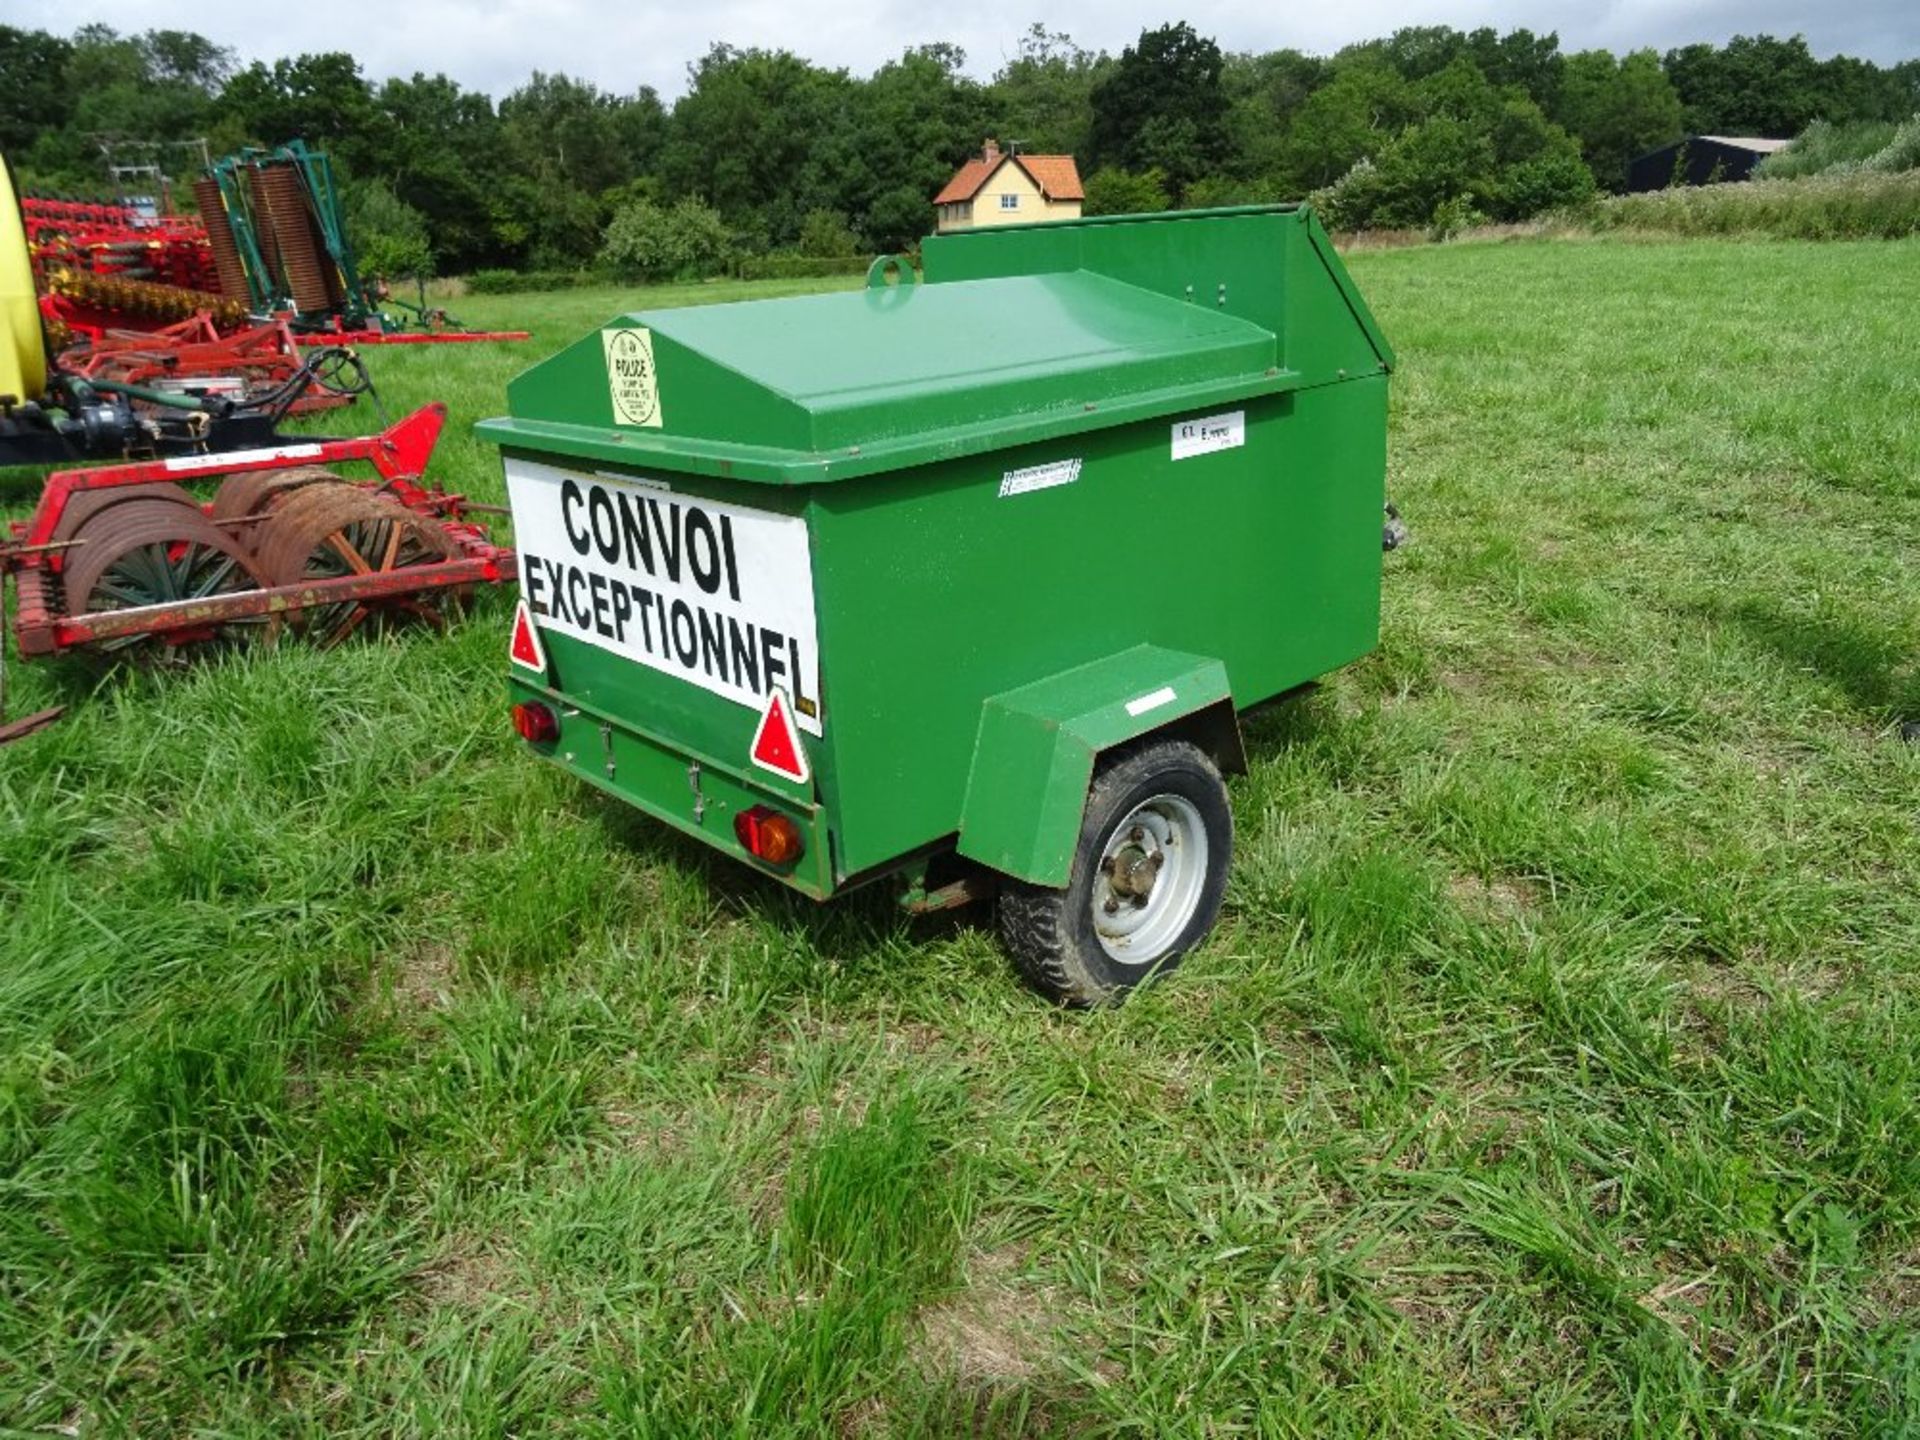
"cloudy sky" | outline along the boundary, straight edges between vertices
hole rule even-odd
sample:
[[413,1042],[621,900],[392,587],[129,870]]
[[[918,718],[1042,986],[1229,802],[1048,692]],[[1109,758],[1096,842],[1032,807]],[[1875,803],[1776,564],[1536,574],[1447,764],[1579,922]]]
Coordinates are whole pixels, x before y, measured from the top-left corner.
[[715,40],[795,51],[815,61],[865,72],[911,45],[940,39],[962,45],[971,71],[984,79],[1014,50],[1018,38],[1037,17],[1089,48],[1118,51],[1145,27],[1184,17],[1230,51],[1291,47],[1320,53],[1412,23],[1557,30],[1564,50],[1601,46],[1618,50],[1723,40],[1737,33],[1804,34],[1816,54],[1850,53],[1885,64],[1920,54],[1920,0],[1800,0],[1386,0],[1298,6],[1263,0],[1052,0],[968,0],[946,5],[919,0],[704,0],[470,0],[326,0],[323,4],[262,5],[259,0],[198,0],[190,6],[163,0],[129,9],[122,0],[69,0],[51,9],[41,0],[0,0],[0,22],[66,30],[95,19],[125,29],[168,27],[194,29],[234,48],[244,60],[319,50],[350,50],[371,78],[443,70],[466,86],[504,95],[534,69],[562,70],[623,94],[648,83],[669,99],[684,90],[686,64]]

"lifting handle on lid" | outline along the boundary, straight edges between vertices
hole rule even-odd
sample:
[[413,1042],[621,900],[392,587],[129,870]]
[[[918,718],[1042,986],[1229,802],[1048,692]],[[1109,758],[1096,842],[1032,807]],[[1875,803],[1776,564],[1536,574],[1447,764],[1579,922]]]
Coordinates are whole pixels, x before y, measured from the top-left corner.
[[877,256],[867,271],[866,284],[868,289],[883,289],[889,286],[889,271],[897,272],[899,285],[903,287],[920,283],[919,272],[915,269],[911,257],[903,254]]

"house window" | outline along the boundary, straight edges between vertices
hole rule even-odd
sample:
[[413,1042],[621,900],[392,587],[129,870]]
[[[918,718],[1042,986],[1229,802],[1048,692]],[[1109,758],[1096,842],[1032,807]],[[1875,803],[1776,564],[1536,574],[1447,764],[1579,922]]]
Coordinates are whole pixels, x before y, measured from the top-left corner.
[[1005,193],[1000,196],[1000,209],[1005,210],[1016,210],[1019,206],[1020,196],[1015,193]]

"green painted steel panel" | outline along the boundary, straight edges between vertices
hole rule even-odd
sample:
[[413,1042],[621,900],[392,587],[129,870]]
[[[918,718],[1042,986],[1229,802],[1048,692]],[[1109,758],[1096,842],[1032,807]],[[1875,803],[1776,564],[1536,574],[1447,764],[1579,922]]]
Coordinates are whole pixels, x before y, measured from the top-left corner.
[[1106,274],[1166,297],[1248,319],[1278,336],[1281,365],[1299,386],[1327,383],[1393,368],[1394,356],[1314,214],[1305,206],[1275,206],[1128,216],[956,232],[927,239],[922,250],[928,281],[968,281],[1006,274],[1081,272]]
[[[513,418],[483,426],[513,457],[658,487],[677,504],[709,500],[804,518],[818,650],[820,734],[804,738],[812,773],[804,786],[751,768],[746,757],[759,716],[752,706],[561,633],[547,634],[550,692],[670,755],[728,768],[747,792],[772,796],[811,815],[808,868],[791,882],[815,895],[869,878],[933,847],[956,844],[986,776],[969,785],[988,701],[1140,647],[1218,659],[1235,707],[1251,706],[1357,658],[1378,643],[1388,374],[1393,360],[1315,222],[1302,210],[1266,208],[1207,216],[1066,222],[927,241],[927,283],[917,289],[647,313],[659,378],[660,426],[615,425],[601,332],[523,376],[510,391]],[[686,766],[638,762],[596,775],[590,756],[573,765],[586,779],[686,828]],[[1028,804],[1047,835],[1053,769],[1035,760],[1019,778],[1009,760],[1004,815]],[[808,448],[856,421],[891,427],[859,456]],[[1019,337],[999,364],[979,350],[999,333]],[[807,363],[803,335],[830,332],[833,343]],[[1020,861],[1007,841],[1004,862],[1043,869],[1037,840]],[[734,850],[729,827],[691,826],[723,849]],[[1013,296],[1034,314],[978,314]]]
[[1101,753],[1231,698],[1225,667],[1215,659],[1142,645],[989,698],[983,708],[965,800],[957,849],[961,854],[1004,873],[1039,884],[1063,885],[1067,882],[1095,760]]
[[[1245,402],[1246,444],[1178,462],[1170,458],[1171,417],[874,480],[817,488],[811,519],[825,697],[837,777],[834,810],[846,855],[861,870],[958,824],[981,703],[992,696],[1142,643],[1221,658],[1241,708],[1337,668],[1374,647],[1378,632],[1386,383],[1376,375],[1364,381]],[[1078,460],[1078,480],[1005,498],[999,492],[1007,474]]]
[[[689,745],[682,733],[669,740],[619,714],[588,707],[576,695],[530,681],[516,672],[509,682],[509,703],[540,699],[560,715],[560,738],[538,752],[592,785],[631,804],[685,834],[701,839],[817,898],[824,898],[836,888],[825,816],[803,790],[734,762],[729,764]],[[734,815],[757,805],[767,805],[789,816],[800,826],[806,845],[800,861],[789,870],[766,866],[739,844],[732,827]]]
[[509,384],[510,420],[483,422],[482,432],[504,443],[523,442],[597,458],[634,458],[790,483],[837,479],[998,447],[1022,423],[1041,435],[1119,423],[1143,407],[1151,413],[1248,388],[1284,387],[1273,332],[1237,316],[1173,300],[1102,274],[1015,275],[946,285],[919,285],[631,314],[612,321],[602,334],[643,328],[650,338],[657,381],[659,425],[619,424],[601,334],[591,336]]
[[[677,348],[738,376],[745,384],[786,396],[813,421],[796,439],[818,451],[1076,405],[1093,392],[1107,398],[1181,383],[1198,370],[1210,375],[1260,373],[1273,363],[1273,335],[1244,320],[1175,303],[1099,274],[1058,274],[876,290],[694,308],[642,317]],[[745,439],[732,415],[702,408],[684,433]],[[668,410],[706,398],[677,396],[670,360],[662,359],[662,398]]]

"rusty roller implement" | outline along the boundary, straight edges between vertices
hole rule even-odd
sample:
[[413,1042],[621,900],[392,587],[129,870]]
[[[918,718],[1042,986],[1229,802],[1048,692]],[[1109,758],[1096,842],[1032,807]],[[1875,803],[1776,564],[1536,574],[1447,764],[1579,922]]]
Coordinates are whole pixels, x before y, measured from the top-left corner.
[[340,479],[335,472],[319,466],[297,466],[286,470],[256,471],[232,477],[220,486],[209,508],[209,516],[217,523],[231,526],[237,539],[251,547],[261,525],[273,516],[282,501],[304,486]]
[[[80,648],[168,657],[201,642],[294,634],[320,646],[392,620],[438,623],[477,586],[516,578],[514,551],[492,543],[464,497],[426,483],[423,472],[445,421],[445,406],[431,404],[376,435],[60,472],[50,477],[35,512],[0,543],[0,575],[15,581],[14,633],[22,656],[44,655]],[[340,468],[351,463],[371,464],[375,479],[348,479]]]
[[335,304],[339,281],[329,279],[330,263],[323,257],[321,244],[301,179],[292,164],[270,163],[254,170],[254,194],[264,200],[266,213],[284,273],[285,282],[299,312],[326,311]]
[[[67,608],[72,612],[103,613],[159,604],[205,602],[259,588],[262,580],[256,562],[193,504],[162,498],[139,498],[101,509],[75,529],[73,558],[62,573]],[[102,650],[115,651],[141,643],[151,637],[132,632],[102,640]],[[208,637],[233,633],[233,627],[258,622],[258,617],[236,616],[231,622],[208,621]]]
[[[282,501],[256,531],[255,557],[266,584],[284,588],[355,575],[393,575],[447,560],[453,551],[452,541],[439,527],[385,495],[328,476],[282,494]],[[363,625],[401,616],[439,622],[440,610],[425,596],[393,596],[378,605],[359,599],[309,606],[291,614],[290,623],[310,640],[323,645],[333,644]]]
[[[283,265],[270,219],[266,223],[257,225],[258,249],[269,280],[277,289],[284,284]],[[266,198],[258,177],[258,169],[247,166],[239,171],[247,210],[258,219],[268,217]]]
[[218,182],[210,175],[203,175],[193,182],[193,190],[208,238],[221,291],[225,298],[244,306],[251,305],[251,294],[246,274]]

